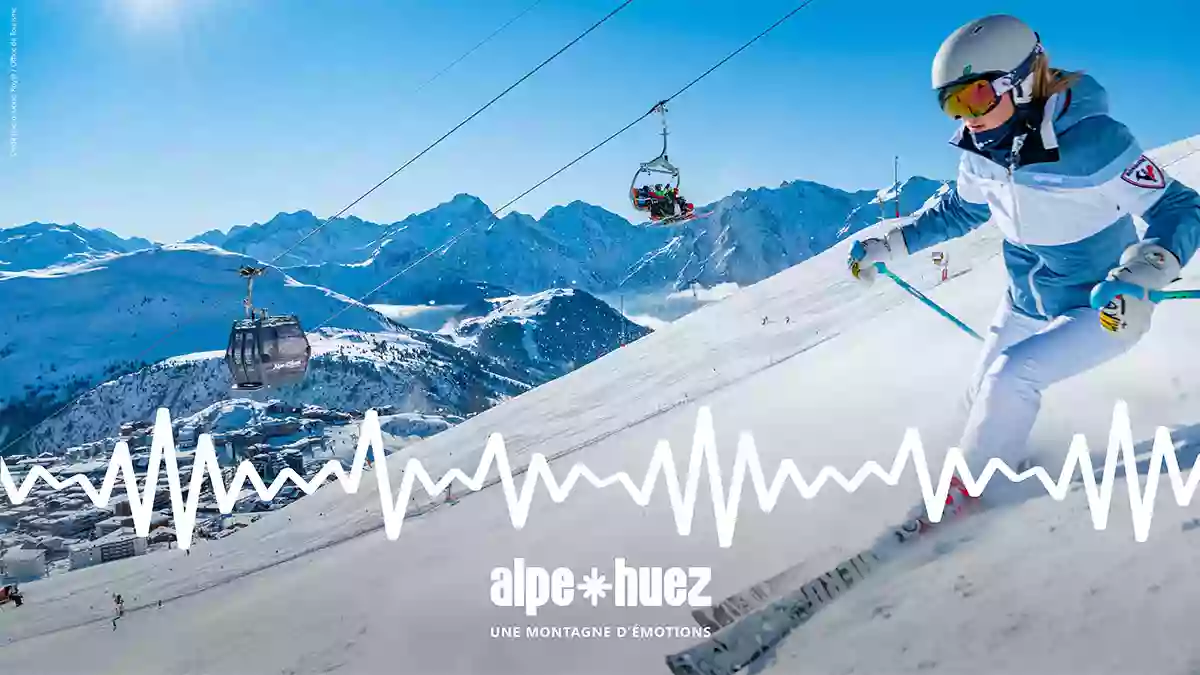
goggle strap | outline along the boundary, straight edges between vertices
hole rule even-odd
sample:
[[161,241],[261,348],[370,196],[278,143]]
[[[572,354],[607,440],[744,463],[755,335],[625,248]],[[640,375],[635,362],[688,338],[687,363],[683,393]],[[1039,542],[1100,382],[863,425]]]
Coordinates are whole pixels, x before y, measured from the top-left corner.
[[1044,47],[1039,41],[1024,61],[1011,71],[993,81],[992,85],[998,97],[1010,91],[1014,91],[1014,102],[1019,103],[1027,103],[1032,100],[1033,90],[1034,66],[1038,57],[1044,53]]

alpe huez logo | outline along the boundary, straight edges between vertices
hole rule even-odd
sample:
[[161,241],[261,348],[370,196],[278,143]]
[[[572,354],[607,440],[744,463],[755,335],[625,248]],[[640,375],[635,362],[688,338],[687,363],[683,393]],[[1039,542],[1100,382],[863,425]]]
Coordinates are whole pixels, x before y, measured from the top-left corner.
[[550,603],[562,607],[572,604],[578,593],[595,607],[610,595],[616,607],[650,607],[673,606],[710,607],[711,597],[703,594],[711,579],[711,569],[707,567],[638,567],[627,565],[625,559],[618,557],[613,560],[612,580],[596,566],[580,577],[568,568],[560,567],[550,570],[538,566],[526,565],[524,558],[515,558],[512,567],[495,567],[491,573],[491,602],[498,607],[523,607],[527,616],[536,616],[539,609]]

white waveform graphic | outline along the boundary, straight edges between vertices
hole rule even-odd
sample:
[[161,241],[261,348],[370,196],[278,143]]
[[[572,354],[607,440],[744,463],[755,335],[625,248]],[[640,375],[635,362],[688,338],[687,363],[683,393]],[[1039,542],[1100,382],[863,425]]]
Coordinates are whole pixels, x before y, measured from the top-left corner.
[[[1194,463],[1186,483],[1182,476],[1169,430],[1160,426],[1155,435],[1144,494],[1141,488],[1131,424],[1125,402],[1115,405],[1104,472],[1098,485],[1085,438],[1075,435],[1057,481],[1040,466],[1018,473],[1001,460],[991,458],[978,479],[972,476],[959,449],[950,449],[935,486],[917,429],[908,430],[889,472],[870,460],[848,479],[834,467],[823,467],[812,482],[805,481],[793,460],[784,458],[770,483],[765,477],[752,435],[741,433],[727,493],[721,470],[711,413],[708,407],[700,408],[685,481],[681,486],[674,455],[667,440],[659,440],[640,486],[624,471],[601,479],[581,463],[574,464],[559,483],[545,454],[533,453],[527,467],[512,468],[501,434],[492,433],[473,477],[455,468],[435,482],[418,458],[407,460],[397,494],[393,489],[376,411],[367,412],[350,472],[332,459],[308,482],[288,467],[268,487],[248,460],[239,465],[230,485],[225,487],[211,435],[200,435],[186,500],[183,493],[169,414],[165,407],[158,410],[143,493],[138,492],[136,475],[127,443],[118,441],[100,489],[80,474],[61,481],[43,467],[35,464],[18,489],[5,463],[0,458],[0,484],[11,502],[20,505],[41,479],[57,491],[78,484],[97,507],[107,507],[119,477],[123,479],[138,537],[148,537],[161,464],[165,464],[179,548],[189,549],[193,537],[200,491],[206,476],[212,483],[214,496],[221,513],[230,514],[248,479],[261,499],[270,500],[290,482],[310,495],[333,474],[347,495],[356,493],[361,485],[369,449],[374,457],[385,531],[389,540],[398,540],[416,482],[431,496],[443,494],[455,481],[475,492],[500,483],[514,528],[523,529],[540,480],[555,503],[563,503],[581,478],[600,489],[620,483],[637,505],[648,506],[661,477],[668,492],[679,535],[689,536],[694,519],[702,474],[706,472],[720,547],[731,547],[747,474],[762,512],[771,513],[789,481],[805,499],[813,499],[830,479],[852,494],[872,475],[895,487],[911,461],[931,520],[941,521],[952,476],[957,472],[972,495],[980,495],[998,471],[1016,483],[1036,476],[1055,501],[1065,500],[1078,465],[1095,529],[1107,528],[1118,462],[1124,465],[1136,542],[1147,541],[1161,472],[1164,462],[1177,505],[1188,507],[1200,479]],[[518,491],[515,476],[527,474]],[[497,477],[488,478],[494,463]]]

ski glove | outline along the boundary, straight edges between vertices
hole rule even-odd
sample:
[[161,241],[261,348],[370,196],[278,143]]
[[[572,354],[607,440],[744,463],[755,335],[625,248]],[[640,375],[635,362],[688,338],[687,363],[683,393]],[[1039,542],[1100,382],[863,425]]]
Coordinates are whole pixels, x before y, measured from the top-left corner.
[[1147,240],[1129,247],[1122,255],[1119,266],[1109,273],[1105,281],[1095,287],[1092,292],[1092,306],[1100,310],[1099,320],[1103,327],[1110,332],[1138,335],[1149,329],[1154,303],[1146,297],[1146,290],[1160,290],[1178,279],[1181,271],[1181,264],[1175,255],[1152,240]]
[[868,283],[873,282],[877,271],[873,265],[878,262],[888,262],[909,255],[901,228],[892,229],[884,238],[872,238],[856,241],[851,248],[848,263],[849,270],[854,277]]

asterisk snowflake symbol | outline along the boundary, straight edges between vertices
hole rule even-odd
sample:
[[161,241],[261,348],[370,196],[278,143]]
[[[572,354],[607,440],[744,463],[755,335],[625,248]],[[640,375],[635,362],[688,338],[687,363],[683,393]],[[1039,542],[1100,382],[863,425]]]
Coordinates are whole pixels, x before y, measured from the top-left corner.
[[585,574],[581,583],[578,587],[583,593],[584,600],[590,600],[594,607],[598,605],[599,600],[607,596],[607,592],[612,589],[613,585],[607,582],[605,576],[599,573],[597,567],[591,567],[591,574]]

